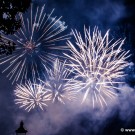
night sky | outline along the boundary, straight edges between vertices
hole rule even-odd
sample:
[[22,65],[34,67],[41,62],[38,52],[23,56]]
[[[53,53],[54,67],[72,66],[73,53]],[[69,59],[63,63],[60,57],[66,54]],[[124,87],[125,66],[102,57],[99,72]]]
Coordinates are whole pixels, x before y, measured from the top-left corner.
[[25,121],[24,122],[24,126],[28,131],[28,135],[122,135],[128,134],[130,135],[134,135],[135,132],[130,133],[124,132],[120,132],[121,128],[128,129],[135,129],[135,64],[134,66],[135,60],[135,19],[135,3],[131,0],[33,0],[34,3],[41,5],[46,3],[46,12],[49,13],[54,7],[55,9],[54,16],[63,16],[62,20],[68,25],[67,33],[70,33],[71,29],[76,29],[81,32],[83,32],[84,25],[87,27],[95,28],[93,27],[96,26],[101,30],[103,34],[110,28],[110,37],[116,40],[119,38],[126,38],[124,49],[126,50],[130,50],[131,56],[128,60],[130,64],[125,70],[125,73],[128,75],[124,79],[126,83],[121,86],[121,95],[118,100],[113,100],[110,104],[110,106],[103,109],[91,108],[88,103],[84,105],[79,104],[75,103],[67,105],[64,105],[56,103],[50,105],[45,111],[35,110],[28,112],[23,109],[20,109],[14,102],[14,95],[13,91],[15,88],[16,84],[12,85],[12,81],[8,80],[5,73],[2,73],[2,68],[0,65],[0,135],[14,135],[15,131],[18,127],[21,120]]

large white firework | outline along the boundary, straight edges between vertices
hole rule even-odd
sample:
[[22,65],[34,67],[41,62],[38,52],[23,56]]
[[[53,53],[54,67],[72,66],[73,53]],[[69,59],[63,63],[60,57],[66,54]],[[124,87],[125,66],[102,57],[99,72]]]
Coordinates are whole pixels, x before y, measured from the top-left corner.
[[[53,9],[50,14],[46,14],[45,11],[45,5],[44,5],[40,7],[33,4],[32,4],[30,8],[27,13],[23,14],[19,14],[22,21],[22,27],[15,34],[10,36],[6,36],[6,38],[13,41],[16,45],[16,51],[14,51],[12,55],[6,56],[1,56],[0,61],[0,65],[5,64],[6,68],[2,71],[7,73],[7,77],[12,80],[13,83],[18,80],[21,82],[28,79],[33,78],[34,81],[44,75],[47,64],[51,62],[56,56],[58,57],[55,50],[59,51],[62,50],[67,49],[66,47],[59,42],[57,41],[63,41],[61,40],[69,39],[69,35],[61,35],[61,34],[67,27],[66,25],[65,27],[65,22],[61,22],[60,20],[62,17],[59,18],[55,17],[51,17],[53,13]],[[57,46],[56,42],[58,42]]]
[[105,103],[106,106],[108,98],[112,98],[116,96],[117,95],[115,91],[119,89],[117,85],[123,82],[117,80],[125,75],[123,70],[128,64],[129,63],[125,60],[129,57],[129,51],[125,51],[122,49],[123,43],[124,45],[124,40],[120,39],[115,42],[112,40],[109,41],[109,29],[104,36],[102,36],[100,31],[95,27],[93,32],[91,36],[90,28],[88,29],[84,28],[84,40],[82,37],[80,33],[75,30],[73,33],[74,36],[76,41],[75,44],[68,41],[68,45],[70,49],[71,54],[64,54],[68,57],[69,61],[68,66],[74,68],[75,77],[78,82],[79,83],[74,84],[74,87],[79,90],[84,92],[84,97],[83,95],[82,104],[88,97],[92,103],[94,108],[95,104],[96,103],[100,103],[102,107]]
[[58,60],[60,59],[56,59],[54,62],[53,67],[52,69],[48,69],[47,74],[48,72],[48,77],[46,83],[45,81],[44,86],[46,90],[51,92],[52,93],[52,97],[51,97],[53,102],[58,102],[58,101],[64,104],[65,104],[66,101],[72,101],[76,99],[76,97],[77,91],[76,93],[72,87],[73,79],[70,79],[69,77],[70,73],[69,69],[68,71],[65,65],[65,62],[63,63]]
[[24,84],[19,84],[17,85],[15,91],[14,89],[15,99],[15,104],[17,104],[21,107],[19,108],[26,108],[24,109],[28,111],[28,112],[33,109],[37,107],[41,109],[42,110],[47,106],[47,102],[51,100],[51,93],[50,93],[44,89],[43,85],[41,84],[35,84],[30,81],[29,81],[27,82],[23,85]]

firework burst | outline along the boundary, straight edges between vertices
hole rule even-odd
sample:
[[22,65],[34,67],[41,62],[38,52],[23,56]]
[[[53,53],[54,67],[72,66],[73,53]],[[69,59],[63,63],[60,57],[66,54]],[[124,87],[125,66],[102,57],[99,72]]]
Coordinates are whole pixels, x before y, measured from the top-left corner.
[[76,99],[76,92],[73,90],[72,85],[72,81],[73,83],[72,79],[69,79],[70,71],[66,69],[65,62],[63,63],[61,62],[57,59],[56,59],[53,65],[53,69],[48,69],[47,74],[48,72],[48,78],[47,80],[44,84],[44,86],[46,90],[51,92],[52,94],[52,100],[53,102],[58,101],[64,104],[65,104],[65,101],[68,100],[72,101],[72,100]]
[[38,107],[43,110],[47,105],[47,103],[46,105],[47,101],[51,100],[51,94],[47,91],[45,91],[44,87],[40,84],[32,84],[32,82],[28,81],[28,82],[24,84],[26,85],[19,84],[21,85],[17,85],[16,89],[14,90],[15,96],[15,104],[19,104],[20,106],[20,108],[25,108],[25,111],[26,109],[29,113],[30,110],[36,108],[34,107]]
[[57,56],[58,57],[54,50],[64,50],[68,47],[66,47],[59,43],[56,47],[55,43],[66,39],[69,39],[69,34],[67,35],[61,35],[61,33],[68,27],[64,25],[66,24],[65,23],[60,21],[61,17],[59,18],[55,17],[51,17],[53,13],[53,9],[50,14],[46,14],[45,11],[45,4],[41,7],[35,6],[36,5],[31,5],[31,7],[26,14],[20,14],[20,17],[22,21],[22,27],[13,35],[6,37],[8,39],[13,41],[16,45],[16,51],[14,51],[12,55],[6,56],[2,56],[0,59],[0,65],[4,64],[8,67],[4,69],[3,72],[7,72],[7,77],[12,80],[13,83],[18,80],[21,82],[33,78],[33,82],[34,81],[44,75],[46,66]]
[[129,51],[124,51],[122,48],[123,43],[124,45],[124,40],[119,39],[115,42],[111,41],[109,41],[109,31],[107,31],[105,35],[102,37],[101,32],[97,29],[99,28],[94,28],[94,30],[92,35],[91,37],[90,29],[88,29],[84,28],[84,40],[82,37],[80,33],[75,30],[76,31],[73,31],[74,38],[75,36],[76,43],[75,45],[68,41],[68,45],[70,49],[71,54],[64,54],[68,57],[69,61],[68,66],[73,67],[74,69],[75,77],[77,81],[78,79],[78,83],[74,84],[77,88],[77,90],[79,86],[81,91],[84,91],[84,95],[82,100],[82,104],[89,96],[91,98],[89,98],[92,102],[94,108],[95,103],[100,103],[102,107],[104,104],[107,105],[107,99],[115,97],[118,94],[114,91],[120,89],[116,86],[121,83],[123,83],[115,80],[121,77],[125,76],[123,70],[127,65],[128,67],[128,62],[126,62],[126,60],[129,56]]

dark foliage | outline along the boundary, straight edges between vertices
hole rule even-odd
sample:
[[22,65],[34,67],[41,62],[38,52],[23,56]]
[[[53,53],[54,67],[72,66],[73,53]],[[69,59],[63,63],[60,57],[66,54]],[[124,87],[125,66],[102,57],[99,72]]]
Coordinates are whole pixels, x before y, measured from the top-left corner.
[[[0,0],[0,33],[9,34],[14,34],[14,32],[18,30],[21,26],[21,20],[16,16],[20,13],[21,11],[21,13],[26,11],[30,5],[31,1],[32,0]],[[2,39],[2,36],[0,36],[0,54],[4,54],[2,53],[8,54],[12,53],[12,52],[15,48],[14,43],[13,43],[10,41],[5,41],[8,39]]]
[[11,53],[15,50],[15,46],[14,42],[8,41],[7,39],[0,37],[0,55],[3,54],[7,54],[5,55],[13,54]]
[[0,0],[0,30],[6,34],[13,34],[19,27],[20,29],[21,24],[21,20],[16,17],[17,14],[21,12],[25,12],[28,7],[30,6],[31,0]]

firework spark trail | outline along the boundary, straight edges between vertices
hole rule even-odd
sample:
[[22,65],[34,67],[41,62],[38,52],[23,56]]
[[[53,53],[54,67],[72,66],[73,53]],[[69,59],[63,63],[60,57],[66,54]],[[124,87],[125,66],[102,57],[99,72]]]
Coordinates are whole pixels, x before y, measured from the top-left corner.
[[52,101],[54,102],[58,101],[64,104],[65,104],[66,100],[71,101],[75,100],[76,98],[76,94],[78,93],[74,91],[72,87],[72,81],[73,83],[72,79],[69,78],[70,72],[66,69],[65,62],[63,63],[58,60],[60,59],[56,59],[54,62],[53,67],[52,69],[48,69],[47,74],[48,72],[48,78],[47,80],[44,84],[45,89],[48,91],[52,92]]
[[15,97],[15,104],[19,104],[20,106],[20,108],[26,108],[24,109],[28,111],[28,112],[36,107],[38,107],[43,110],[46,105],[47,107],[47,101],[50,101],[51,99],[51,93],[45,90],[43,86],[40,84],[34,84],[30,81],[29,80],[26,84],[25,82],[25,85],[20,84],[19,86],[19,83],[14,91]]
[[121,83],[123,82],[118,81],[114,81],[117,79],[121,77],[125,76],[123,70],[127,65],[128,67],[128,62],[126,62],[126,60],[129,56],[129,51],[124,51],[122,48],[123,43],[124,45],[124,40],[119,39],[115,42],[114,43],[111,39],[109,42],[109,31],[107,31],[105,35],[102,37],[101,32],[95,27],[92,35],[91,37],[90,28],[88,29],[84,28],[84,36],[85,38],[83,39],[80,33],[75,30],[73,33],[74,36],[76,41],[76,44],[74,44],[69,41],[68,40],[68,45],[70,49],[71,54],[65,54],[65,56],[69,59],[69,63],[67,65],[74,68],[75,76],[76,80],[76,84],[74,84],[74,87],[80,87],[80,91],[85,91],[82,101],[82,104],[90,95],[90,99],[92,102],[94,108],[95,104],[96,103],[100,103],[103,108],[103,104],[107,105],[107,98],[111,98],[111,99],[117,95],[115,91],[120,89],[116,86]]
[[32,4],[31,7],[29,11],[25,14],[20,14],[20,17],[22,21],[22,26],[14,35],[8,36],[6,38],[15,42],[16,46],[16,50],[13,54],[9,56],[5,56],[3,55],[0,59],[0,65],[5,64],[6,64],[7,67],[3,70],[3,72],[7,72],[7,77],[9,77],[9,79],[12,79],[12,83],[19,80],[21,82],[27,79],[33,78],[33,83],[37,78],[41,78],[41,73],[43,77],[45,72],[44,70],[47,66],[56,56],[59,57],[54,53],[56,49],[57,51],[62,50],[68,49],[67,48],[67,47],[60,44],[56,46],[55,44],[56,42],[68,39],[70,34],[66,35],[61,35],[62,32],[66,29],[67,29],[67,26],[65,26],[65,22],[61,22],[60,20],[62,17],[59,18],[55,17],[51,17],[54,11],[53,9],[49,15],[48,16],[45,12],[45,4],[41,7],[36,7]]

